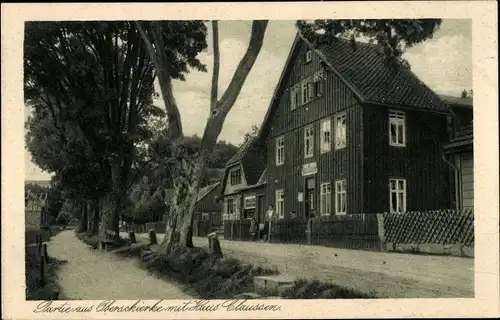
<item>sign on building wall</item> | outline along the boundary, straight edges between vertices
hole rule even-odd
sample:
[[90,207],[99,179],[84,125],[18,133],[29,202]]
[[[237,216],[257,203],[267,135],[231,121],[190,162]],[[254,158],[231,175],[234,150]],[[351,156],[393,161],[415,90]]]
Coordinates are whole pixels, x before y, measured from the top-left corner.
[[315,175],[318,171],[316,162],[311,162],[313,163],[308,163],[303,165],[302,168],[302,176]]
[[256,208],[256,196],[249,196],[244,198],[244,208],[247,209],[251,209]]

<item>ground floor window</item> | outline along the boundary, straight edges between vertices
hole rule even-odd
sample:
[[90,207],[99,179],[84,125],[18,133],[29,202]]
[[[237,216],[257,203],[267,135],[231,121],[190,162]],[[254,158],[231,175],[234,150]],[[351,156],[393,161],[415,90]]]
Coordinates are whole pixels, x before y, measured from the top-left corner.
[[201,216],[201,220],[204,221],[208,221],[210,216],[210,214],[205,212],[203,212]]
[[279,217],[280,218],[284,218],[284,190],[282,189],[278,189],[280,190],[276,190],[276,209],[275,209],[277,214]]
[[399,213],[406,212],[406,179],[390,179],[389,183],[390,191],[390,213]]
[[346,201],[347,203],[346,194],[346,180],[339,180],[335,182],[336,206],[336,214],[346,214]]
[[331,211],[331,183],[322,183],[321,186],[320,205],[320,209],[321,215],[330,215]]

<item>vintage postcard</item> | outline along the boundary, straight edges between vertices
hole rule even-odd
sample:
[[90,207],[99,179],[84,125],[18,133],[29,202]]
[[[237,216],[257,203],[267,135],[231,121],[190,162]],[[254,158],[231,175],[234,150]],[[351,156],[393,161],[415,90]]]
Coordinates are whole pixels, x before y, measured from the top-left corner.
[[72,318],[109,319],[292,318],[487,317],[500,316],[499,293],[498,50],[496,2],[467,1],[399,2],[236,3],[2,4],[2,319]]

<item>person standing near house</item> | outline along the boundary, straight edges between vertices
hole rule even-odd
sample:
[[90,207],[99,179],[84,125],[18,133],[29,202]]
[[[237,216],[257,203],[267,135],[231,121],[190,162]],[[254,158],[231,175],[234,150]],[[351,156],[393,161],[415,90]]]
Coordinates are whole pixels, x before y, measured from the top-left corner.
[[275,211],[273,205],[270,205],[266,213],[265,229],[264,232],[266,234],[266,238],[265,240],[266,242],[270,242],[271,231],[272,225],[272,221],[274,217],[275,213]]

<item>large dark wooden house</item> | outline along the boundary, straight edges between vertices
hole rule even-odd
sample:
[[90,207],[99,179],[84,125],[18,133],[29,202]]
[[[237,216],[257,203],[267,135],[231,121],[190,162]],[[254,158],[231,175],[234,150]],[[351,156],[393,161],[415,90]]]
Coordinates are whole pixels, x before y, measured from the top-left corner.
[[[356,213],[375,213],[450,208],[450,167],[442,158],[443,145],[449,141],[452,122],[451,108],[413,73],[403,67],[385,64],[383,55],[375,45],[339,40],[315,49],[300,38],[296,37],[258,136],[251,144],[259,156],[265,156],[267,203],[274,204],[279,217],[287,219],[293,210],[299,219],[321,215],[342,215]],[[232,192],[232,170],[239,170],[244,185],[256,183],[259,170],[248,175],[242,160],[237,160],[226,175],[225,196]],[[258,166],[258,161],[250,160],[256,152],[247,152],[249,166]]]

